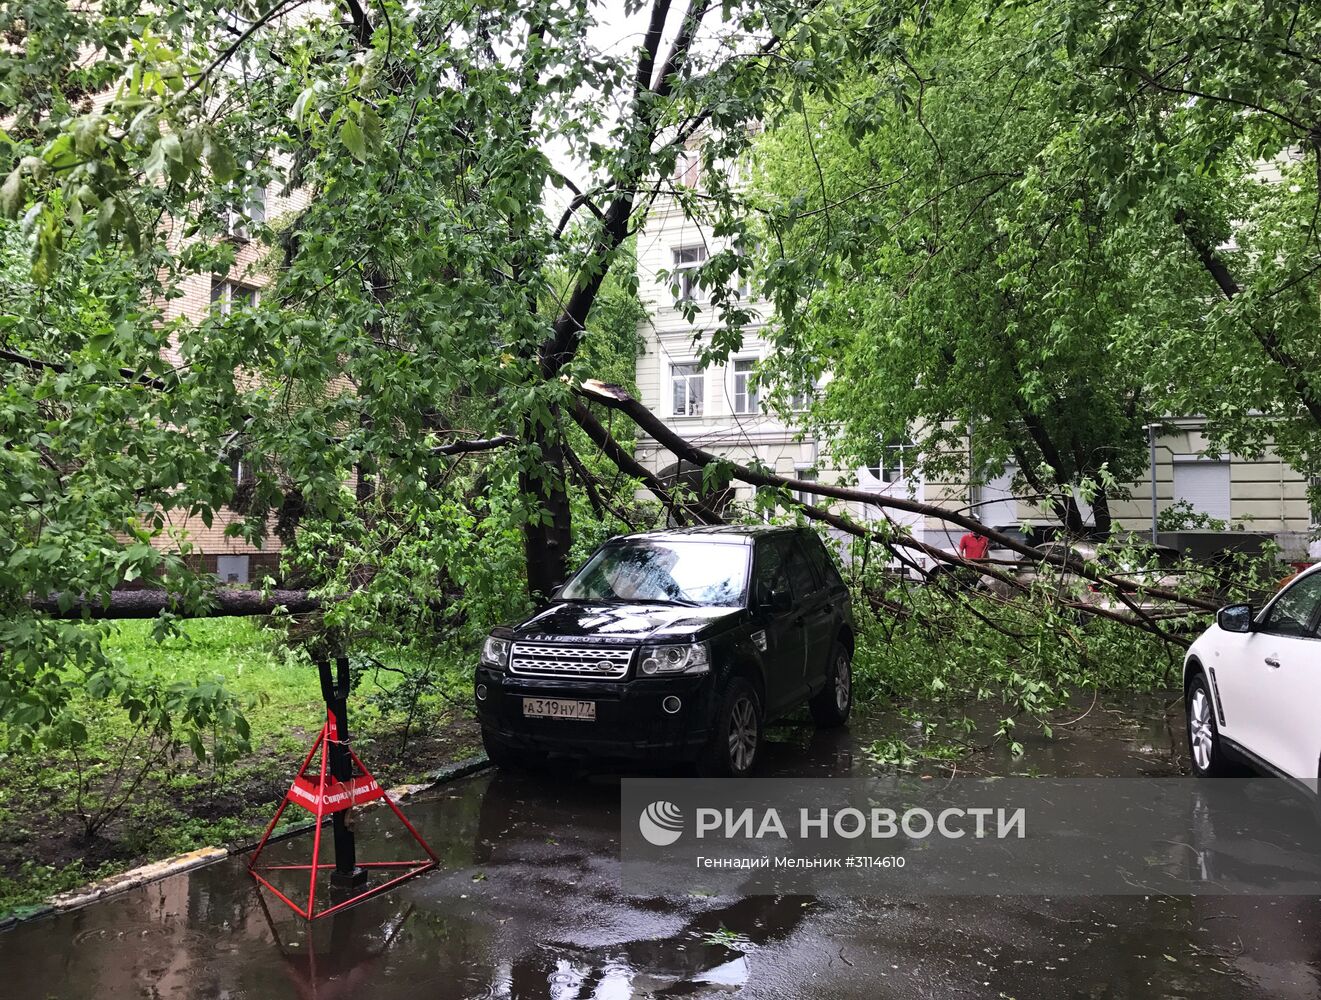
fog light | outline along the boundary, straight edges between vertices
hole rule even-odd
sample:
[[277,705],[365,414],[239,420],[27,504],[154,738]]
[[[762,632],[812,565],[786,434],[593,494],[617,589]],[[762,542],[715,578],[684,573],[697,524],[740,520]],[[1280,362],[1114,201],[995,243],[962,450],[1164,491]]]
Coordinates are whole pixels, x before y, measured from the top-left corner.
[[486,700],[488,692],[486,684],[477,684],[475,691],[477,700],[482,701]]
[[678,697],[671,695],[663,699],[662,706],[665,712],[672,715],[678,713],[681,707],[681,701]]

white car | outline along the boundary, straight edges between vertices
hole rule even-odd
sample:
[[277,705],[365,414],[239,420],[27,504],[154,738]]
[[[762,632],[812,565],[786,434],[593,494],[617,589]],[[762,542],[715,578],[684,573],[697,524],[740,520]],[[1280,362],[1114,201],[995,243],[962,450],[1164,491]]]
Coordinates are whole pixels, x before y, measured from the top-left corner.
[[1226,606],[1217,613],[1216,622],[1189,648],[1184,665],[1184,685],[1192,768],[1201,777],[1229,774],[1238,761],[1316,789],[1321,761],[1321,630],[1321,564],[1302,572],[1279,591],[1258,614],[1246,604]]

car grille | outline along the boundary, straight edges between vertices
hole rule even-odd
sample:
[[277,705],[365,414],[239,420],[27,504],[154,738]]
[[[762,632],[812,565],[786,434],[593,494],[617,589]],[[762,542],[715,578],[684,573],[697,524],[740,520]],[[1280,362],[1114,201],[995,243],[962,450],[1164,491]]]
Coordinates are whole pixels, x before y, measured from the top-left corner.
[[548,645],[514,642],[510,659],[510,671],[515,674],[553,676],[578,676],[611,679],[623,678],[628,670],[632,655],[632,648]]

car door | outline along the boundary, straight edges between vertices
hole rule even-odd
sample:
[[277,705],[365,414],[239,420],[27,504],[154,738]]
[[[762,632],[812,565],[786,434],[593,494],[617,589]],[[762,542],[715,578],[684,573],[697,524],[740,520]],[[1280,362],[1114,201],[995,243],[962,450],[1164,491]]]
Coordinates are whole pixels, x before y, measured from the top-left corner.
[[1300,578],[1283,590],[1259,617],[1255,628],[1244,644],[1244,679],[1255,682],[1258,690],[1248,703],[1254,716],[1249,726],[1259,747],[1247,746],[1295,780],[1316,782],[1321,745],[1321,640],[1318,636],[1318,616],[1321,612],[1321,573],[1312,572]]
[[[756,620],[754,639],[757,631],[764,632],[763,666],[766,691],[766,717],[770,718],[780,714],[798,698],[803,682],[806,646],[805,627],[791,585],[789,572],[794,539],[786,534],[761,539],[757,542],[753,580],[753,607]],[[777,591],[789,595],[790,603],[786,610],[777,610],[773,607],[771,595]]]
[[800,535],[794,548],[790,571],[790,577],[804,622],[805,637],[804,692],[820,690],[826,677],[836,632],[834,600],[825,564],[828,557],[819,538],[807,532]]

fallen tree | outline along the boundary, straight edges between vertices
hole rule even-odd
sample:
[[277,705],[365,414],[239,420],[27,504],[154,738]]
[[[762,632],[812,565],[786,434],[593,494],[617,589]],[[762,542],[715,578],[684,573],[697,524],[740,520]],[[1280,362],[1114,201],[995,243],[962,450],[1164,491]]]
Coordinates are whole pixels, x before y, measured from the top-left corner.
[[[891,528],[880,532],[835,511],[790,497],[789,502],[807,517],[851,536],[879,543],[900,563],[922,576],[930,576],[908,553],[918,553],[945,567],[962,568],[1005,585],[1011,591],[1026,591],[1024,581],[987,560],[975,562],[914,538],[889,520],[889,510],[915,513],[979,533],[1021,556],[1023,562],[1052,564],[1109,589],[1129,610],[1125,614],[1058,595],[1061,605],[1145,630],[1163,641],[1186,646],[1187,641],[1164,628],[1133,600],[1141,594],[1180,605],[1190,612],[1217,610],[1215,603],[1156,587],[1144,587],[1077,560],[1038,551],[958,510],[903,497],[884,495],[839,485],[796,479],[735,463],[689,442],[621,387],[589,379],[576,388],[579,399],[569,411],[574,420],[620,471],[640,482],[681,523],[719,523],[721,519],[699,505],[681,498],[631,455],[591,411],[587,401],[621,412],[678,458],[700,468],[718,466],[733,479],[754,486],[863,504],[882,510]],[[192,605],[163,590],[115,591],[103,602],[55,594],[28,604],[33,609],[63,619],[146,619],[166,611],[185,617],[263,616],[279,612],[302,614],[321,610],[325,601],[306,590],[253,591],[219,588]],[[515,443],[513,437],[504,436],[435,449],[436,454],[459,455],[488,451]]]
[[[1139,593],[1179,604],[1195,611],[1216,611],[1216,603],[1156,587],[1143,587],[1078,560],[1037,550],[961,512],[908,498],[883,495],[844,486],[790,478],[735,463],[688,442],[621,387],[590,379],[576,389],[582,398],[625,414],[640,428],[677,457],[700,467],[719,466],[735,479],[748,484],[869,505],[884,511],[896,510],[923,515],[976,532],[1033,563],[1049,563],[1109,588],[1131,609],[1134,620],[1089,605],[1087,610],[1153,631],[1162,638],[1170,638],[1130,599]],[[1021,589],[1021,584],[1012,575],[998,571],[984,562],[974,563],[897,531],[882,535],[859,526],[848,519],[822,508],[801,504],[805,514],[858,537],[871,536],[888,546],[916,550],[946,565],[963,566]]]
[[194,603],[186,603],[177,595],[165,590],[144,588],[135,590],[115,590],[104,600],[89,600],[80,596],[58,593],[29,601],[30,608],[56,618],[98,620],[155,618],[166,611],[181,617],[252,617],[277,613],[304,614],[321,610],[324,601],[307,590],[246,590],[231,588],[218,588]]

